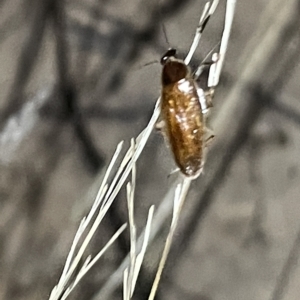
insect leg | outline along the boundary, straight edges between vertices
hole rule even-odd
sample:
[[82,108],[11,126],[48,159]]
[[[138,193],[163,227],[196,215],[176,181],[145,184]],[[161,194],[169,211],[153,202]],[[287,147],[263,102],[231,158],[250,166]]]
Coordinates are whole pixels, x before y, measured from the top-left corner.
[[166,125],[164,120],[160,120],[162,121],[158,121],[155,125],[156,130],[161,131],[163,131],[164,127],[165,129],[165,125]]
[[211,61],[207,61],[208,58],[214,50],[219,43],[207,54],[207,55],[203,60],[199,66],[198,67],[196,71],[194,72],[193,77],[196,80],[198,80],[202,73],[203,73],[204,69],[208,67],[209,68],[209,73],[213,72],[210,70],[211,68],[215,68],[215,66],[219,58],[218,54],[216,53],[213,54],[212,59]]
[[[206,91],[200,88],[197,89],[199,100],[200,98],[200,104],[202,109],[202,113],[205,114],[207,113],[209,109],[213,106],[212,101],[214,94],[214,88],[211,87]],[[209,67],[210,68],[214,67],[215,66],[217,61],[218,61],[218,57],[216,53],[213,56],[211,61],[206,61],[207,59],[211,54],[214,50],[218,44],[207,54],[207,55],[201,63],[194,74],[193,75],[193,79],[197,81],[200,77],[205,68]],[[210,69],[209,72],[211,72]]]
[[205,147],[209,147],[213,140],[214,140],[215,136],[215,134],[214,136],[213,134],[209,136],[205,141],[204,145]]
[[159,120],[155,125],[156,130],[161,133],[166,144],[168,145],[169,141],[168,140],[168,136],[166,130],[166,122],[163,120]]
[[175,168],[175,169],[171,171],[168,175],[168,179],[170,177],[174,174],[178,173],[180,170],[180,168]]
[[213,107],[213,102],[212,102],[214,95],[214,89],[212,88],[208,89],[210,90],[205,91],[205,96],[207,104],[207,105],[209,108]]

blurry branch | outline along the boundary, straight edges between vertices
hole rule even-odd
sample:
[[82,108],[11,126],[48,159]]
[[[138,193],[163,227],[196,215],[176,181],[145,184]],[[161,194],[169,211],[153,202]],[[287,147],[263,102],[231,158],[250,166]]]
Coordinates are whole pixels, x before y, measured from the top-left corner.
[[291,121],[296,124],[299,125],[300,125],[300,110],[299,112],[295,111],[295,109],[288,106],[289,105],[284,104],[279,101],[275,101],[270,104],[270,108],[274,110],[283,116],[287,118],[287,120]]
[[59,91],[60,91],[63,103],[61,103],[63,114],[70,119],[74,127],[76,134],[82,145],[86,160],[89,164],[91,170],[95,172],[99,170],[99,168],[103,166],[104,160],[103,155],[99,154],[84,124],[80,109],[78,102],[77,90],[76,89],[70,73],[70,54],[68,50],[66,30],[66,22],[65,5],[64,1],[55,0],[53,3],[53,13],[54,29],[56,37],[58,80]]
[[47,16],[51,0],[40,1],[36,0],[30,5],[33,7],[31,19],[32,19],[29,35],[26,40],[19,58],[18,65],[15,76],[11,91],[3,107],[0,112],[0,130],[2,130],[4,125],[9,117],[20,109],[23,104],[23,93],[27,83],[30,77],[31,72],[35,66],[36,58],[38,54],[42,41],[46,24]]
[[0,0],[0,10],[6,3],[7,2],[9,1],[5,0]]
[[[273,9],[272,15],[273,19],[267,25],[259,27],[259,31],[266,31],[258,41],[255,37],[247,48],[253,54],[247,57],[244,68],[240,75],[238,76],[238,80],[232,89],[214,123],[214,127],[217,137],[208,155],[207,162],[205,169],[206,173],[200,180],[198,189],[200,190],[199,200],[195,203],[192,211],[187,218],[183,228],[175,246],[171,252],[170,262],[182,254],[194,237],[195,231],[199,229],[199,225],[212,202],[215,192],[223,181],[226,173],[229,169],[238,152],[245,143],[255,123],[268,103],[274,99],[269,96],[281,92],[277,89],[284,86],[277,84],[286,73],[285,66],[299,49],[300,45],[300,32],[299,1],[293,0],[289,0],[282,5],[281,1],[270,4]],[[171,275],[174,265],[169,264],[168,273]],[[289,47],[296,43],[296,47]],[[261,32],[255,35],[260,36]]]
[[286,260],[286,261],[283,266],[281,273],[280,273],[276,282],[275,288],[270,298],[270,300],[280,300],[285,298],[284,293],[291,277],[291,273],[298,265],[299,252],[300,244],[300,230],[298,230],[295,241],[294,242]]
[[[23,4],[22,2],[19,6],[15,5],[15,11],[11,14],[7,16],[6,17],[5,15],[6,19],[1,25],[0,30],[0,44],[2,44],[6,41],[4,40],[9,37],[16,31],[24,24],[25,20],[28,21],[26,17],[28,14],[28,7],[31,5],[28,5],[29,0],[23,0]],[[1,2],[0,3],[0,11],[3,4],[5,2],[3,1]]]
[[96,171],[103,165],[104,159],[98,152],[87,132],[77,103],[77,92],[69,74],[69,53],[67,48],[66,35],[66,17],[64,11],[64,3],[60,1],[53,1],[48,0],[44,1],[37,1],[33,3],[26,3],[34,8],[30,11],[31,16],[27,19],[32,20],[28,36],[25,41],[17,66],[16,74],[14,80],[9,96],[0,112],[0,130],[3,130],[5,125],[10,117],[21,110],[24,103],[24,97],[23,93],[30,78],[33,69],[35,65],[40,48],[42,44],[45,28],[49,17],[53,16],[54,30],[56,36],[57,44],[58,89],[60,96],[58,99],[62,100],[62,103],[54,103],[53,101],[47,106],[54,107],[59,107],[60,111],[55,113],[63,112],[64,116],[71,119],[77,135],[82,144],[86,159],[93,171]]
[[[148,46],[155,38],[161,29],[161,25],[164,21],[166,19],[179,11],[188,4],[190,0],[185,1],[177,0],[170,0],[160,5],[154,6],[153,10],[148,13],[149,17],[142,29],[131,26],[133,25],[124,24],[118,27],[113,35],[113,50],[116,51],[116,55],[112,59],[110,70],[102,70],[105,75],[105,78],[101,78],[101,85],[96,89],[94,98],[99,96],[97,95],[105,93],[107,95],[114,92],[122,87],[123,80],[126,76],[128,67],[143,53],[143,47]],[[98,69],[91,74],[89,81],[93,81],[94,78],[104,77],[100,75]],[[161,15],[164,19],[159,19]],[[126,42],[130,40],[130,45]],[[123,68],[119,68],[121,64]]]
[[[43,120],[42,126],[36,126],[41,124],[41,120],[39,112],[42,106],[51,101],[55,97],[52,86],[47,89],[45,88],[32,99],[26,102],[21,112],[12,116],[4,128],[0,140],[0,160],[9,166],[8,169],[1,167],[2,176],[6,176],[10,169],[15,169],[17,176],[13,176],[7,185],[10,197],[7,201],[7,207],[11,206],[9,213],[7,220],[0,229],[1,241],[3,245],[9,245],[12,238],[20,228],[20,224],[22,224],[21,235],[17,249],[14,249],[14,257],[9,259],[9,270],[5,272],[6,290],[2,291],[5,299],[14,299],[17,292],[20,293],[25,297],[32,292],[32,287],[24,289],[24,280],[30,280],[30,282],[41,283],[42,279],[48,275],[49,269],[46,267],[44,271],[38,270],[38,267],[28,263],[29,260],[34,259],[39,262],[39,266],[45,264],[45,257],[36,254],[41,253],[40,248],[46,248],[51,249],[55,243],[49,239],[41,243],[38,233],[41,215],[44,207],[44,193],[48,186],[50,177],[60,160],[62,152],[62,131],[57,130],[57,126],[61,125]],[[3,257],[11,257],[11,247],[6,247],[2,253]],[[5,211],[1,211],[1,219],[5,219]],[[27,260],[24,260],[24,252],[26,252]],[[36,235],[32,234],[34,231]]]
[[54,31],[56,39],[56,52],[57,58],[58,80],[58,85],[61,92],[64,96],[64,104],[63,102],[65,113],[68,114],[72,107],[72,103],[73,99],[65,96],[69,93],[69,89],[72,89],[71,84],[71,80],[69,72],[70,64],[69,59],[70,55],[67,43],[66,37],[66,24],[65,5],[64,1],[60,1],[54,0],[53,3],[52,14]]
[[[294,69],[298,66],[296,62],[299,60],[300,55],[299,51],[295,51],[300,47],[300,35],[295,35],[293,43],[286,43],[286,52],[290,54],[289,59],[287,59],[283,62],[282,67],[284,71],[284,75],[278,78],[278,79],[274,84],[274,90],[270,90],[270,97],[273,97],[275,99],[272,101],[267,103],[269,109],[275,110],[280,114],[288,119],[288,120],[300,125],[300,111],[298,112],[293,109],[286,104],[282,103],[278,98],[281,98],[280,94],[276,91],[281,90],[293,74]],[[300,11],[298,11],[299,16],[300,18]],[[287,97],[285,95],[283,98]]]
[[[79,38],[83,39],[81,47],[88,49],[91,54],[93,52],[96,45],[98,34],[95,24],[96,23],[103,21],[103,17],[104,1],[98,1],[95,1],[91,7],[87,7],[89,4],[81,2],[77,4],[82,11],[87,10],[89,11],[89,18],[90,24],[83,26],[86,28],[81,28],[81,30],[87,29],[87,33],[83,32]],[[91,59],[90,55],[86,55],[85,51],[79,51],[76,58],[77,65],[75,70],[76,74],[75,75],[77,79],[77,83],[79,86],[83,85],[85,79],[87,75],[88,66]],[[108,53],[104,53],[99,49],[98,48],[99,53],[103,53],[102,56],[106,57]],[[100,49],[103,44],[103,41],[99,41]],[[69,22],[72,20],[68,20]],[[69,27],[73,27],[72,25]]]
[[128,121],[128,120],[132,121],[140,119],[142,114],[145,114],[145,109],[150,114],[153,109],[153,104],[149,101],[144,101],[142,105],[137,105],[131,108],[113,108],[115,109],[108,108],[104,105],[102,103],[92,104],[90,106],[82,108],[82,114],[84,118],[91,119],[97,119],[99,118],[104,119],[108,119],[110,120],[115,119],[123,121]]

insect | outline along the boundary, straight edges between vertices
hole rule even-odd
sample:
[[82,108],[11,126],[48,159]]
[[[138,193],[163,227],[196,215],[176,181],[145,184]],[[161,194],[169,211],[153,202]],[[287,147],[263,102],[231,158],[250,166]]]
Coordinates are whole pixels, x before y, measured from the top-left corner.
[[[201,64],[193,75],[188,65],[200,41],[201,36],[211,16],[218,5],[219,0],[214,0],[211,2],[207,2],[200,18],[192,44],[185,60],[176,58],[176,49],[170,49],[161,57],[162,71],[161,115],[162,123],[157,126],[163,129],[169,141],[175,161],[182,173],[187,177],[191,179],[195,179],[201,174],[204,164],[204,149],[208,142],[213,136],[206,138],[208,130],[205,125],[206,115],[211,104],[209,100],[213,98],[214,89],[218,84],[225,56],[234,14],[235,4],[236,0],[227,0],[225,21],[223,33],[218,53],[212,54],[212,61],[207,63]],[[196,82],[206,65],[209,66],[209,73],[207,83],[208,90],[206,91],[199,87]]]
[[161,57],[162,71],[162,83],[161,106],[161,117],[163,121],[165,133],[168,138],[174,157],[176,163],[181,171],[184,175],[193,179],[198,177],[203,169],[204,161],[205,131],[206,133],[205,122],[205,118],[204,113],[208,108],[205,101],[205,96],[203,90],[198,87],[190,69],[183,60],[176,58],[176,49],[170,49]]

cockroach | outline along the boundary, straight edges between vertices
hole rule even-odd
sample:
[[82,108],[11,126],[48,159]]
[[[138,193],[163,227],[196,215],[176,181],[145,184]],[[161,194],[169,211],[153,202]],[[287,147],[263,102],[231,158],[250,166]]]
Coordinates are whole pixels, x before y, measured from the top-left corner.
[[[221,39],[219,52],[212,55],[212,61],[200,65],[193,75],[188,65],[199,43],[203,31],[218,4],[219,0],[215,0],[206,3],[197,27],[193,42],[187,55],[184,61],[176,57],[176,50],[171,48],[161,57],[162,71],[161,115],[163,124],[160,124],[169,141],[175,161],[182,173],[187,177],[191,179],[195,179],[201,174],[204,164],[204,149],[208,142],[213,136],[206,138],[208,130],[205,125],[206,115],[211,104],[209,100],[213,98],[214,89],[218,84],[230,34],[233,19],[236,0],[227,0],[225,22],[223,34]],[[209,73],[207,85],[209,89],[205,91],[197,85],[196,81],[199,77],[205,66],[209,66]]]
[[168,138],[174,157],[176,163],[183,174],[191,179],[196,178],[200,175],[204,165],[205,127],[205,122],[204,112],[207,108],[203,100],[204,95],[203,90],[198,87],[190,69],[183,60],[176,58],[176,49],[170,49],[161,57],[162,71],[161,115],[164,125],[164,131]]

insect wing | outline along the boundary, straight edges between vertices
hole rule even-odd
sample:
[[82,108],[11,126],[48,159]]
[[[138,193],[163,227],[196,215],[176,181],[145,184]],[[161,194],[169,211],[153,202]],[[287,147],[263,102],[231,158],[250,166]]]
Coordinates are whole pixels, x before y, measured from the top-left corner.
[[195,83],[192,79],[183,79],[175,83],[163,87],[162,96],[162,115],[166,125],[166,132],[169,139],[176,163],[184,174],[190,177],[197,177],[201,171],[203,164],[203,140],[204,130],[203,117],[197,91],[197,87]]

